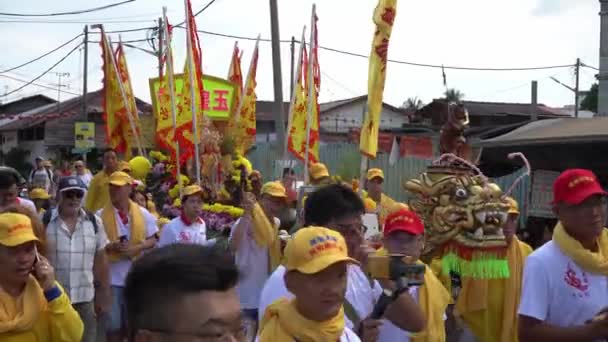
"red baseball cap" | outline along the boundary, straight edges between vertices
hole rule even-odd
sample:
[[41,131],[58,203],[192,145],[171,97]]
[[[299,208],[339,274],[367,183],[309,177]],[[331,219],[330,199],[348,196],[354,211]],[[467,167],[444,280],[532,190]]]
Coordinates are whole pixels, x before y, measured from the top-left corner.
[[424,225],[419,217],[412,211],[406,209],[402,209],[387,216],[384,227],[384,235],[385,237],[392,233],[396,231],[403,231],[415,235],[419,235],[424,233]]
[[554,183],[553,188],[554,199],[552,203],[555,204],[560,202],[564,202],[571,205],[577,205],[593,195],[608,195],[608,194],[601,186],[595,175],[592,171],[584,169],[568,169],[559,175]]

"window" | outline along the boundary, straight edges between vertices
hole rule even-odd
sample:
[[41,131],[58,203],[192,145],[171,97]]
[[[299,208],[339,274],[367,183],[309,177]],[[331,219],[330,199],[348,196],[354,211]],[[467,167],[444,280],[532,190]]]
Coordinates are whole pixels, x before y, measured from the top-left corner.
[[44,140],[44,125],[43,123],[38,125],[18,130],[18,141],[35,141]]

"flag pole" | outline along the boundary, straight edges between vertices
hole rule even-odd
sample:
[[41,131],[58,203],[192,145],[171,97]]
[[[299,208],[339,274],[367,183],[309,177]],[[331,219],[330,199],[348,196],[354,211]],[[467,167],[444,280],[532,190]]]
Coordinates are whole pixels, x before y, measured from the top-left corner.
[[[166,56],[166,76],[168,80],[171,105],[171,111],[174,136],[175,138],[176,131],[176,115],[175,92],[175,86],[173,64],[173,58],[171,48],[171,37],[168,31],[168,20],[166,14],[167,8],[163,6],[163,36],[165,40]],[[175,140],[176,162],[178,185],[180,199],[182,196],[181,173],[180,154],[180,147],[176,138]],[[158,81],[162,82],[162,78]]]
[[127,115],[133,135],[135,139],[137,145],[138,151],[141,156],[146,156],[143,152],[142,146],[133,120],[132,115],[123,84],[118,68],[112,47],[112,43],[110,38],[103,33],[103,39],[106,39],[106,43],[110,50],[110,57],[112,61],[114,71],[117,77],[122,99],[125,106]]
[[[200,143],[198,131],[197,112],[195,97],[195,89],[194,76],[195,72],[193,63],[191,34],[190,19],[191,15],[188,0],[184,0],[186,21],[185,19],[187,38],[187,61],[189,70],[190,84],[192,121],[195,151],[195,156],[196,174],[197,184],[201,185],[201,173],[199,149],[199,143]],[[201,99],[201,105],[203,105],[203,99]]]
[[296,96],[296,84],[301,81],[301,72],[302,66],[303,50],[305,46],[305,36],[306,26],[303,27],[302,35],[299,52],[298,63],[295,74],[293,80],[292,89],[295,89],[292,93],[288,115],[288,122],[285,142],[284,145],[283,158],[285,161],[288,157],[288,151],[289,131],[291,127],[293,119],[293,112],[295,104]]
[[311,23],[310,42],[308,66],[308,70],[307,70],[309,86],[308,89],[308,106],[307,110],[306,133],[305,165],[304,169],[305,175],[305,184],[309,184],[309,174],[308,170],[309,166],[310,132],[313,109],[314,104],[313,97],[315,89],[313,70],[313,65],[314,55],[313,57],[315,30],[316,4],[313,4],[312,8]]

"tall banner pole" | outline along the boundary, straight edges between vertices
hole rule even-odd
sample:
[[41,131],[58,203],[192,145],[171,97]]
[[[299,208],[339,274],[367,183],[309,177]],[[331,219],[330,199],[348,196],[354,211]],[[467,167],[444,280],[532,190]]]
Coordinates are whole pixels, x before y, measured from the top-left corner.
[[308,70],[307,70],[309,86],[308,91],[308,106],[307,110],[306,133],[305,166],[304,164],[305,180],[305,184],[309,184],[309,171],[308,173],[309,166],[310,130],[312,118],[314,108],[314,94],[315,88],[313,70],[313,64],[314,58],[313,54],[315,41],[314,43],[315,32],[316,4],[313,4],[312,8],[311,25],[310,44],[308,66]]

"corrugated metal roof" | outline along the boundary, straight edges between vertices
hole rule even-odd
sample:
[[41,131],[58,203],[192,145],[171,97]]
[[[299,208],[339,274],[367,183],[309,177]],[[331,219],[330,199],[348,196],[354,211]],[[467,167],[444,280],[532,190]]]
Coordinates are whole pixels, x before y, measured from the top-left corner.
[[559,144],[559,143],[608,141],[608,117],[597,117],[593,118],[574,118],[552,119],[542,120],[533,122],[498,137],[479,141],[476,145],[484,147],[505,146],[534,145],[552,143]]

